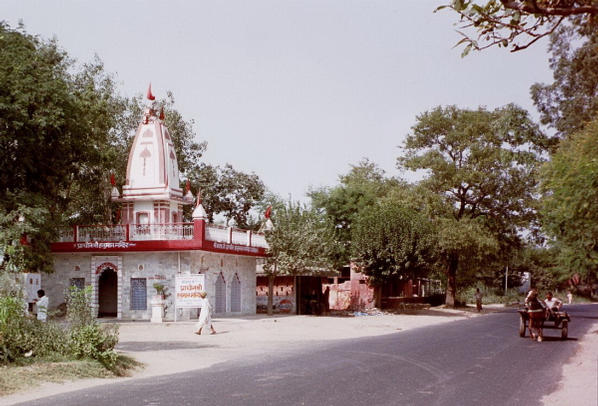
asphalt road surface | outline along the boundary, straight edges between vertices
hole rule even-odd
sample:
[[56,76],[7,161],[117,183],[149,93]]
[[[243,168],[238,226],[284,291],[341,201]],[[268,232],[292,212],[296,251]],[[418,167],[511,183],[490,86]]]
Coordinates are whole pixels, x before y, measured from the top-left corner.
[[208,369],[101,386],[28,402],[22,405],[109,405],[113,406],[162,405],[171,406],[194,405],[344,405],[426,405],[460,406],[477,405],[495,406],[515,405],[538,406],[542,396],[555,390],[560,379],[561,366],[575,352],[577,341],[598,318],[598,305],[579,305],[567,307],[572,319],[569,328],[569,340],[560,341],[560,330],[545,329],[545,342],[539,343],[518,336],[518,313],[510,311],[377,337],[320,343],[303,352],[270,354],[264,347],[264,358],[219,364]]

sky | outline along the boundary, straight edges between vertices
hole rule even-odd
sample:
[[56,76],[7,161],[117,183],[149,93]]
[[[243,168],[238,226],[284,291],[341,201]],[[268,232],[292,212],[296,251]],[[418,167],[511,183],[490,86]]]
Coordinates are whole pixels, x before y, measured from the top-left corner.
[[270,190],[284,198],[305,201],[308,189],[338,185],[338,178],[365,157],[377,164],[390,176],[415,178],[396,169],[396,159],[401,153],[400,146],[421,113],[440,105],[454,104],[462,108],[495,108],[513,102],[528,110],[535,120],[538,116],[528,92],[534,82],[552,82],[545,41],[536,43],[532,48],[513,54],[504,49],[491,49],[461,58],[461,49],[453,47],[460,37],[456,30],[457,15],[449,10],[433,11],[443,1],[421,0],[380,0],[376,1],[334,0],[127,1],[104,0],[100,1],[0,0],[0,18],[13,26],[22,20],[28,33],[57,39],[60,46],[81,63],[99,56],[108,72],[115,73],[122,96],[144,95],[150,82],[156,98],[164,98],[168,89],[175,94],[175,106],[187,120],[194,120],[198,141],[207,141],[208,147],[202,159],[211,164],[231,163],[238,170],[256,173]]

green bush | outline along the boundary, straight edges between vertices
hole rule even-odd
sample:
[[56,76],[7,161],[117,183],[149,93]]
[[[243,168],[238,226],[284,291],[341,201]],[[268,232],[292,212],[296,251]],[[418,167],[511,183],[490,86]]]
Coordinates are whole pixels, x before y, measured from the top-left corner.
[[0,360],[4,363],[13,362],[22,357],[23,354],[29,351],[28,336],[31,329],[25,328],[26,326],[22,302],[19,298],[13,297],[0,297]]
[[23,302],[20,298],[12,297],[0,297],[0,359],[1,363],[19,362],[30,356],[41,357],[53,356],[68,353],[69,349],[66,331],[59,325],[52,323],[43,323],[35,319],[29,318],[24,311]]
[[97,360],[108,369],[113,371],[119,368],[119,356],[114,350],[118,340],[118,330],[116,326],[104,328],[96,322],[91,309],[91,288],[81,289],[71,288],[67,293],[67,316],[68,324],[64,325],[51,321],[41,322],[27,315],[23,299],[17,295],[0,294],[0,364],[22,363],[29,359],[35,358],[54,359],[90,359]]
[[118,354],[113,350],[118,342],[118,330],[115,325],[111,328],[103,328],[97,323],[93,323],[77,327],[71,330],[70,335],[70,345],[72,354],[78,358],[86,358],[98,360],[101,363],[108,369],[114,369],[118,359]]
[[83,289],[80,289],[72,285],[67,292],[66,296],[67,314],[67,319],[72,329],[76,329],[83,326],[95,323],[95,318],[92,312],[91,300],[92,296],[92,290],[91,286],[88,286]]
[[85,358],[97,360],[110,370],[114,369],[118,359],[118,354],[113,350],[118,342],[118,330],[116,326],[104,328],[97,323],[92,312],[91,300],[92,296],[92,288],[88,286],[83,289],[75,287],[70,287],[67,293],[66,301],[67,305],[67,318],[70,327],[69,340],[71,353],[77,358]]

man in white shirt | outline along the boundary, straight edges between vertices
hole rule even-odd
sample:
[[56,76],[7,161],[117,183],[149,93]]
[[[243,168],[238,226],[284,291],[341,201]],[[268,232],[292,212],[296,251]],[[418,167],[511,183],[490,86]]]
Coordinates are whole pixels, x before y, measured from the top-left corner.
[[559,298],[553,297],[552,292],[548,292],[546,295],[546,299],[544,301],[545,306],[546,304],[547,314],[548,316],[548,312],[552,313],[554,307],[558,311],[560,311],[563,303]]
[[43,289],[41,289],[37,291],[38,299],[34,299],[37,307],[37,319],[43,322],[46,322],[47,318],[47,314],[48,310],[49,300],[47,296],[45,296],[45,293]]

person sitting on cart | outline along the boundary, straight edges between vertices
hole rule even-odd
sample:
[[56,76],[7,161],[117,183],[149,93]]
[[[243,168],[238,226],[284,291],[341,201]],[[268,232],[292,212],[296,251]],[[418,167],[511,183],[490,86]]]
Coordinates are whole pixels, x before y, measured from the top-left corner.
[[553,296],[552,292],[548,292],[546,295],[546,299],[544,301],[547,311],[547,318],[550,314],[554,314],[554,311],[560,311],[563,304],[563,301],[558,298],[554,297]]

